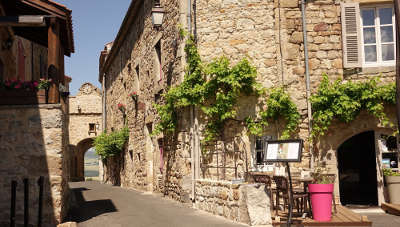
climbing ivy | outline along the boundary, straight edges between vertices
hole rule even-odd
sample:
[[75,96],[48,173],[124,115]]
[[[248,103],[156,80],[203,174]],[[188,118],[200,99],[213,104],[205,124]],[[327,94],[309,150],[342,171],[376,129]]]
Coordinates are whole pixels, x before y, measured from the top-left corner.
[[384,112],[384,103],[392,104],[396,104],[395,91],[395,84],[392,83],[380,86],[378,78],[372,78],[371,80],[363,82],[357,82],[337,80],[334,82],[330,82],[327,75],[325,74],[317,92],[311,97],[311,101],[313,112],[313,122],[312,139],[325,134],[334,118],[347,123],[355,119],[356,116],[364,109],[377,118],[378,118],[383,125],[391,125],[388,118]]
[[[208,142],[212,141],[220,135],[224,127],[226,120],[235,118],[237,114],[237,104],[238,98],[242,95],[260,95],[264,94],[264,90],[256,80],[257,73],[255,68],[251,66],[248,60],[244,59],[232,67],[229,59],[225,57],[218,58],[207,64],[202,62],[195,43],[193,37],[182,32],[187,38],[185,49],[188,64],[184,81],[180,84],[171,88],[164,95],[164,105],[154,105],[160,117],[160,122],[156,126],[153,134],[158,134],[162,132],[170,133],[175,131],[177,122],[177,112],[184,107],[193,106],[199,106],[206,117],[206,122],[203,142]],[[290,102],[289,96],[280,89],[276,89],[269,95],[273,99],[265,101],[269,107],[266,113],[262,113],[263,121],[260,123],[247,118],[248,125],[251,130],[265,126],[268,118],[276,119],[279,115],[283,115],[288,122],[289,131],[293,131],[295,119],[299,119],[296,106]],[[291,115],[296,112],[296,116]]]
[[265,104],[266,108],[260,112],[260,120],[255,120],[250,117],[246,118],[247,126],[251,134],[257,135],[261,135],[265,127],[268,126],[268,122],[272,120],[277,121],[281,118],[286,121],[286,125],[279,139],[286,139],[290,138],[290,135],[297,130],[300,120],[300,115],[297,109],[297,106],[293,103],[288,94],[284,89],[280,87],[281,88],[274,88],[270,90],[269,97],[265,100]]
[[94,145],[96,152],[103,160],[109,157],[113,156],[122,152],[125,144],[129,137],[129,131],[128,127],[125,127],[120,130],[109,133],[104,132],[97,137],[96,137],[94,141]]

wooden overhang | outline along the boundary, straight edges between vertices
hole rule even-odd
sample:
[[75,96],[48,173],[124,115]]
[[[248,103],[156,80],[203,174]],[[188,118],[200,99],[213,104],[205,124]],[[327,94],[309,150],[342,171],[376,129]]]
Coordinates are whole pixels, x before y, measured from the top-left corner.
[[49,21],[51,18],[55,18],[59,21],[60,29],[60,41],[64,51],[64,55],[69,56],[74,52],[74,47],[73,32],[72,19],[71,15],[72,11],[66,7],[53,1],[47,0],[0,0],[0,2],[4,16],[11,17],[16,17],[22,15],[38,15],[46,17],[46,26],[32,26],[28,27],[16,26],[11,26],[11,28],[15,34],[31,41],[42,45],[48,47],[48,29],[50,24]]

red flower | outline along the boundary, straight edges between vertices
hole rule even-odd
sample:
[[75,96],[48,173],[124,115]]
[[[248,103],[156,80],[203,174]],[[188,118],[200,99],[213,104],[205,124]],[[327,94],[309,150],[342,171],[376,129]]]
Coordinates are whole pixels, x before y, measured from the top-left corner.
[[118,109],[123,112],[126,110],[124,109],[126,109],[124,104],[119,103],[118,105]]

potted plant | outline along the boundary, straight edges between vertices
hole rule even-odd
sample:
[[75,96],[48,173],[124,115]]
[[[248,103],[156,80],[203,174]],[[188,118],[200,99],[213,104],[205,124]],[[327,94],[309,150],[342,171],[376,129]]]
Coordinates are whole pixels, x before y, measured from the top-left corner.
[[123,113],[125,113],[126,109],[125,105],[120,103],[118,105],[118,109]]
[[47,95],[48,87],[50,86],[51,80],[45,80],[43,79],[39,81],[23,81],[14,79],[11,79],[0,82],[0,105],[28,104],[42,104],[47,103]]
[[138,96],[137,92],[134,91],[130,93],[129,96],[135,101],[137,101]]
[[310,194],[312,210],[313,215],[313,219],[317,221],[331,221],[332,204],[333,194],[335,175],[331,174],[327,174],[323,167],[317,167],[311,174],[313,178],[313,182],[310,184],[308,184],[308,189]]
[[389,168],[385,168],[384,170],[383,168],[383,173],[385,180],[386,185],[388,192],[389,198],[389,202],[393,204],[400,204],[400,173],[398,172],[396,172]]

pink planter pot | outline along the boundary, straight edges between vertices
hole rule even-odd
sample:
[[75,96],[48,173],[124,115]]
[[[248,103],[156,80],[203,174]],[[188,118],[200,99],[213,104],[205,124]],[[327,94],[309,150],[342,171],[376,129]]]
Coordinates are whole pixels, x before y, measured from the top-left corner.
[[317,221],[330,221],[331,219],[332,203],[332,193],[334,188],[334,184],[310,184],[308,185],[311,198],[311,202],[313,215],[313,219]]

